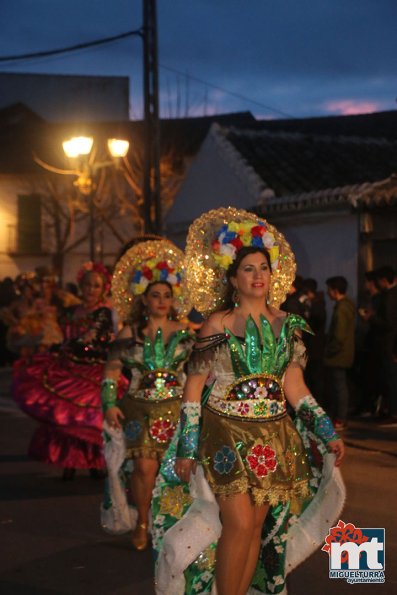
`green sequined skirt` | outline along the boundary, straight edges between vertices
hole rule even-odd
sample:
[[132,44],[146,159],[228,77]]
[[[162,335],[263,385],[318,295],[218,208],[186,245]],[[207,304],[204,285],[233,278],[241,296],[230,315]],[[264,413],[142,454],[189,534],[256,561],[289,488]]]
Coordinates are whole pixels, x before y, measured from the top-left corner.
[[124,414],[123,426],[128,458],[149,458],[161,461],[168,447],[176,428],[180,412],[180,396],[162,400],[150,400],[137,397],[127,393],[118,405]]
[[202,427],[199,450],[199,458],[203,466],[206,478],[215,494],[220,497],[234,495],[240,493],[250,493],[256,505],[266,504],[275,505],[280,502],[291,501],[291,512],[299,513],[304,502],[310,498],[309,482],[311,478],[311,471],[301,438],[287,413],[280,419],[264,421],[247,420],[213,411],[207,406],[203,408]]

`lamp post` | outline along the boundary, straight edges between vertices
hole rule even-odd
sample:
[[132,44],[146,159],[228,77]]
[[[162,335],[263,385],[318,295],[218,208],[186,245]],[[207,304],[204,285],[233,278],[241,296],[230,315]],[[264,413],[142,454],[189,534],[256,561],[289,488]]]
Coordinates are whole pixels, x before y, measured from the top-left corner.
[[93,137],[88,137],[80,136],[67,139],[62,143],[65,154],[76,165],[75,174],[77,177],[74,184],[83,195],[87,197],[89,209],[89,256],[91,261],[95,261],[95,204],[94,200],[95,182],[96,175],[99,170],[105,167],[114,166],[118,167],[120,159],[126,156],[129,148],[129,141],[114,138],[108,139],[107,146],[112,159],[108,161],[96,162],[91,158],[94,141]]

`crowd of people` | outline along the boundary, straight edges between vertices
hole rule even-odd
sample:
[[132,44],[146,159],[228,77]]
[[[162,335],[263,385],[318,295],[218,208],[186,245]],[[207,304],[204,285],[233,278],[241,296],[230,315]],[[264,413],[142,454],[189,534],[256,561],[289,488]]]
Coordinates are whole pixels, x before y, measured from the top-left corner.
[[282,307],[286,311],[297,313],[307,321],[315,335],[306,335],[305,342],[308,359],[305,374],[307,384],[331,417],[337,430],[342,432],[347,426],[349,417],[359,416],[369,418],[382,425],[397,424],[397,281],[395,272],[391,266],[382,266],[375,270],[365,272],[363,287],[359,293],[357,307],[348,294],[348,280],[341,275],[326,279],[326,293],[334,305],[331,319],[327,325],[327,310],[324,292],[319,290],[315,279],[297,276]]
[[100,516],[103,529],[114,534],[131,532],[132,547],[141,552],[152,545],[155,556],[155,582],[157,595],[212,593],[216,587],[218,595],[285,593],[286,575],[315,550],[341,512],[346,491],[339,470],[345,446],[338,432],[345,430],[352,402],[349,395],[352,370],[360,370],[360,400],[355,404],[359,412],[395,416],[396,332],[396,284],[393,271],[387,267],[366,274],[366,299],[357,308],[347,294],[348,280],[340,276],[326,279],[327,293],[335,305],[327,331],[326,301],[315,280],[297,277],[294,256],[284,236],[265,220],[243,210],[220,208],[204,214],[190,226],[185,253],[164,238],[144,237],[126,246],[111,271],[101,263],[84,263],[70,292],[59,288],[55,274],[43,270],[18,276],[17,281],[3,280],[1,290],[2,341],[7,348],[3,364],[13,363],[13,396],[21,408],[40,423],[29,446],[32,457],[61,468],[65,480],[73,479],[77,469],[87,469],[92,477],[106,478]]

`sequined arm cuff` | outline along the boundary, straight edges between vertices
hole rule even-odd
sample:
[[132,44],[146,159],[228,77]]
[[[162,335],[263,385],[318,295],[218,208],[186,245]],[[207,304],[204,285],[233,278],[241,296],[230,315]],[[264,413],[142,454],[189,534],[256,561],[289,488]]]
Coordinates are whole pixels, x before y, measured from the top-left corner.
[[309,430],[318,438],[326,444],[331,441],[339,439],[339,437],[334,428],[330,418],[319,405],[312,395],[307,395],[301,398],[296,407],[296,414],[302,421],[308,430]]
[[105,378],[102,382],[101,387],[101,397],[102,407],[104,414],[110,408],[116,406],[117,396],[117,384],[114,380],[109,378]]
[[200,421],[201,407],[200,403],[190,402],[186,402],[181,405],[180,423],[181,427],[179,440],[178,442],[176,456],[180,458],[197,459],[198,455],[198,448],[200,428]]

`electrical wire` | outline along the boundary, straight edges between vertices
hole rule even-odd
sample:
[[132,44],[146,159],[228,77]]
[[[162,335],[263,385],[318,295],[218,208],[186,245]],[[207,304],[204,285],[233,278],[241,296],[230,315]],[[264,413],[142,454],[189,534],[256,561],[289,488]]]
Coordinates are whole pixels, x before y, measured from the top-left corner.
[[[8,56],[0,56],[0,63],[5,62],[14,62],[57,55],[81,50],[92,47],[111,43],[133,36],[143,36],[143,28],[130,31],[124,33],[109,37],[56,49]],[[295,116],[282,111],[278,109],[238,93],[229,90],[174,68],[159,63],[159,67],[170,72],[180,75],[186,78],[204,85],[210,88],[217,90],[241,100],[266,109],[285,117],[295,119]]]

